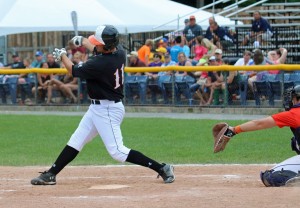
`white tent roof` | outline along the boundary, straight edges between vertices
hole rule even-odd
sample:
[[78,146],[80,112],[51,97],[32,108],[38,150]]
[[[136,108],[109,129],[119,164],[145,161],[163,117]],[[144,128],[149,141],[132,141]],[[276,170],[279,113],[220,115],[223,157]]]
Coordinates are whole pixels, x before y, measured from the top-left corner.
[[[78,31],[94,31],[97,26],[103,24],[111,24],[117,27],[120,33],[131,33],[155,31],[175,30],[183,27],[183,21],[193,12],[197,10],[195,8],[167,0],[77,0],[0,0],[0,36],[10,34],[34,32],[57,31],[74,31],[71,19],[71,11],[76,11],[78,18]],[[201,22],[200,25],[206,29],[207,21],[200,21],[213,15],[211,13],[203,11],[199,11],[195,14],[197,22]],[[215,17],[220,25],[234,25],[234,22],[225,17]],[[161,27],[156,27],[172,20],[176,20]],[[179,21],[176,19],[180,17]]]

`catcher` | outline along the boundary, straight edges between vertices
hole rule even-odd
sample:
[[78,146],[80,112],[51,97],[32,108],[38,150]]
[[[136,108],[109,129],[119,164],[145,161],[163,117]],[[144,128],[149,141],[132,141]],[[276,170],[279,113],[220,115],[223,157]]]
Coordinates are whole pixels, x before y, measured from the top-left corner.
[[270,128],[277,126],[280,128],[285,127],[290,127],[294,137],[291,138],[291,146],[292,150],[296,152],[297,155],[286,160],[275,166],[271,169],[260,173],[260,178],[264,185],[268,187],[289,186],[300,186],[300,85],[295,86],[284,91],[283,100],[284,98],[283,104],[286,111],[278,113],[268,117],[256,120],[253,120],[234,127],[229,126],[227,123],[220,123],[216,124],[213,128],[213,136],[215,140],[214,149],[214,153],[222,151],[225,149],[226,145],[233,136],[240,134],[244,132],[260,130]]

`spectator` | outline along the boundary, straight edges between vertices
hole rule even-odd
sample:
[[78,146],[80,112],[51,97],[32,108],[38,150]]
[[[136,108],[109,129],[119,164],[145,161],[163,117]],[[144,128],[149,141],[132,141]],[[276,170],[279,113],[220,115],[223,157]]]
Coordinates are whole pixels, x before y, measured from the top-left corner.
[[60,80],[54,78],[50,80],[49,87],[50,85],[52,89],[60,90],[63,94],[68,100],[67,102],[70,103],[76,103],[78,102],[77,98],[74,94],[73,91],[79,90],[78,89],[78,78],[73,78],[72,75],[68,74],[67,74],[62,78],[64,79]]
[[170,54],[166,53],[168,54],[165,54],[165,62],[160,66],[162,67],[171,66],[175,66],[177,63],[176,62],[171,60],[171,58]]
[[[130,51],[132,52],[126,56],[130,59],[129,60],[128,66],[131,67],[146,67],[145,63],[138,58],[138,52],[134,51]],[[145,82],[141,82],[143,83],[139,83],[139,87],[138,94],[139,95],[141,104],[145,104],[146,102],[146,96],[147,86]],[[130,84],[129,83],[125,83],[126,97],[128,99],[128,103],[133,103],[133,99],[134,93],[137,94],[130,88]],[[128,76],[137,76],[144,75],[144,73],[138,72],[136,73],[128,73]]]
[[[20,74],[18,80],[18,86],[20,87],[21,97],[21,104],[30,105],[32,105],[33,104],[31,100],[32,96],[31,90],[34,85],[35,81],[35,80],[30,78],[29,74]],[[23,61],[23,63],[25,67],[25,69],[30,69],[31,67],[31,61],[29,58],[25,58]]]
[[193,55],[194,53],[194,57],[192,61],[192,65],[197,65],[197,64],[202,57],[206,54],[208,50],[202,45],[201,46],[201,42],[203,38],[203,36],[197,36],[196,39],[196,43],[195,45]]
[[250,52],[251,51],[245,50],[243,54],[243,58],[239,58],[234,65],[235,66],[249,66],[250,63],[253,62],[252,57],[251,59],[252,53]]
[[158,44],[158,48],[161,48],[162,47],[166,49],[168,54],[169,53],[170,53],[171,46],[170,48],[169,43],[169,42],[167,38],[163,37],[165,38],[163,38],[160,40],[159,40]]
[[216,49],[215,52],[216,61],[218,65],[223,65],[222,52],[222,50],[220,49]]
[[[50,80],[53,79],[53,74],[42,74],[38,73],[37,75],[38,85],[37,89],[38,91],[38,103],[44,102],[45,101],[46,93],[47,95],[47,99],[46,104],[50,104],[52,101],[51,102],[52,94],[52,87],[50,84]],[[41,68],[49,68],[49,67],[46,61],[41,64]],[[35,94],[36,90],[36,86],[32,88],[32,93]]]
[[[131,53],[126,56],[129,58],[129,62],[128,66],[131,67],[146,67],[145,63],[138,58],[138,53],[136,51],[132,51]],[[139,73],[135,73],[134,75],[140,75],[143,73],[137,72]],[[133,75],[131,74],[129,73],[129,75]]]
[[246,35],[244,41],[243,39],[242,45],[247,45],[250,40],[251,44],[254,43],[255,48],[260,46],[261,44],[262,46],[262,41],[266,41],[268,39],[272,37],[273,33],[272,29],[270,25],[266,19],[262,18],[260,13],[259,11],[255,11],[253,15],[254,19],[251,30],[250,34]]
[[142,46],[138,51],[138,58],[145,63],[146,66],[148,66],[150,62],[149,59],[150,61],[150,53],[153,47],[154,43],[152,39],[147,39],[145,43],[146,44]]
[[[9,92],[12,104],[17,104],[17,85],[19,77],[19,75],[5,75],[4,74],[2,83],[7,83],[9,86]],[[13,62],[8,64],[1,68],[10,69],[24,69],[25,67],[18,54],[19,53],[14,53],[12,56]],[[1,87],[1,92],[2,102],[7,104],[6,95],[8,93],[8,89],[3,89],[5,88]]]
[[189,57],[190,59],[190,54],[191,56],[190,52],[190,48],[188,47],[186,38],[183,36],[182,35],[182,40],[180,46],[181,46],[183,51],[188,59]]
[[[227,80],[226,78],[227,85],[227,89],[225,82],[224,82],[222,86],[222,90],[226,90],[228,91],[227,96],[228,94],[228,97],[224,99],[228,99],[228,103],[229,105],[232,104],[233,99],[237,96],[239,88],[240,75],[238,71],[231,71],[227,72],[227,71],[222,73],[224,77],[226,73]],[[229,65],[229,61],[228,59],[224,59],[223,63],[227,65]]]
[[170,53],[172,61],[176,62],[177,64],[178,60],[178,54],[181,52],[183,52],[183,48],[180,46],[182,41],[182,37],[181,36],[177,36],[175,39],[175,45],[171,47]]
[[184,22],[185,27],[187,27],[189,24],[189,19],[185,19]]
[[214,44],[207,39],[205,38],[203,38],[201,42],[201,45],[205,47],[207,49],[207,53],[206,56],[211,57],[209,56],[213,56],[215,55],[215,51],[217,48]]
[[68,44],[68,49],[72,50],[71,51],[71,56],[69,53],[68,57],[71,57],[69,56],[73,57],[76,52],[80,52],[82,54],[82,58],[83,62],[86,62],[88,58],[88,52],[86,48],[82,46],[76,47],[71,40],[70,40]]
[[19,53],[14,53],[12,56],[13,62],[8,64],[3,67],[4,68],[19,69],[24,69],[25,67],[22,60],[20,58],[18,54]]
[[274,63],[272,64],[284,64],[287,58],[287,53],[288,53],[286,49],[284,48],[279,48],[281,49],[273,50],[268,52],[268,59]]
[[189,24],[184,28],[183,33],[184,36],[188,42],[188,45],[191,49],[194,44],[195,46],[195,38],[200,35],[202,35],[202,29],[200,25],[196,24],[196,20],[195,16],[190,16],[189,20]]
[[226,29],[220,26],[219,26],[217,22],[213,22],[211,26],[212,30],[213,30],[212,34],[212,38],[210,39],[218,48],[223,49],[224,46],[225,50],[227,47],[233,46],[233,38]]
[[31,63],[31,67],[34,68],[41,68],[43,62],[45,62],[43,59],[43,53],[41,51],[37,51],[35,54],[35,60]]
[[[159,79],[158,81],[158,85],[160,89],[162,92],[164,100],[164,104],[168,104],[169,103],[168,98],[171,93],[172,95],[171,91],[167,92],[168,91],[164,88],[163,83],[164,80],[159,78],[165,75],[171,75],[171,71],[160,71],[158,74]],[[162,67],[173,66],[177,65],[177,63],[171,60],[171,58],[170,54],[166,53],[165,56],[165,62],[160,66]]]
[[[245,50],[243,54],[243,57],[238,59],[234,65],[235,66],[248,66],[253,62],[252,57],[251,59],[252,53],[250,51],[246,50]],[[256,74],[256,71],[241,71],[240,69],[239,73],[242,74],[248,74],[249,78],[250,77]]]
[[[265,58],[263,53],[262,50],[258,49],[255,49],[253,55],[253,62],[252,62],[248,65],[266,65],[271,62]],[[258,74],[257,71],[253,71],[255,72],[248,72],[250,73],[248,81],[248,85],[250,90],[254,93],[254,89],[253,84],[254,81],[260,81],[265,74],[269,74],[268,73],[267,71],[260,71]],[[265,100],[265,96],[263,94],[262,99]]]
[[[181,94],[184,94],[185,97],[190,100],[191,98],[191,94],[189,88],[189,87],[185,89],[183,89],[175,88],[175,92],[176,98],[177,103],[180,103]],[[184,52],[180,52],[178,55],[178,66],[192,66],[192,64],[187,58]],[[186,71],[176,71],[175,76],[178,77],[182,77],[182,81],[188,74]]]
[[[161,57],[161,62],[164,63],[165,61],[165,54],[167,53],[167,49],[163,47],[160,47],[155,50],[157,54],[159,54]],[[151,65],[150,63],[149,66]]]
[[205,38],[211,41],[213,41],[213,34],[212,36],[213,32],[213,26],[211,26],[215,23],[215,19],[213,15],[212,17],[211,17],[208,19],[209,23],[209,25],[207,29],[205,34]]
[[[188,60],[184,52],[180,52],[179,54],[178,52],[178,66],[192,66],[191,62]],[[178,75],[176,76],[181,75],[186,76],[187,74],[187,72],[185,71],[176,71],[176,74],[174,75]]]
[[60,65],[57,63],[56,63],[54,58],[52,54],[50,53],[48,54],[47,55],[47,63],[50,69],[51,68],[60,68]]
[[[148,75],[149,81],[148,85],[150,86],[151,96],[152,103],[155,104],[157,103],[157,94],[159,90],[155,87],[152,88],[150,85],[155,86],[153,85],[158,86],[158,73],[156,72],[147,72],[144,74]],[[156,53],[155,53],[153,57],[154,61],[148,65],[150,66],[148,67],[161,67],[162,64],[161,59],[162,58],[160,54]]]
[[[205,84],[205,87],[208,87],[210,92],[209,98],[206,104],[209,105],[212,103],[213,99],[214,92],[217,88],[219,90],[222,86],[224,80],[223,77],[222,73],[219,71],[214,71],[212,72],[208,72],[208,75],[207,80]],[[209,59],[209,66],[217,66],[220,64],[218,64],[215,56],[211,56]],[[214,100],[214,104],[218,104],[219,101],[218,100]]]

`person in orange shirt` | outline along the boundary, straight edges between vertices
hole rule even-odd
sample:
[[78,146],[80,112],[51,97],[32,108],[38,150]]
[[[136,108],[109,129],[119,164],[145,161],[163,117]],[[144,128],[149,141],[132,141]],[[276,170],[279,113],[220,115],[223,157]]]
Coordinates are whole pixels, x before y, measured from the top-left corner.
[[151,50],[153,47],[154,43],[152,39],[147,39],[145,43],[146,44],[142,46],[138,51],[138,58],[145,63],[146,66],[148,66],[150,62],[149,61],[150,54]]
[[240,134],[246,132],[266,129],[271,128],[277,126],[280,128],[285,127],[290,127],[293,134],[291,141],[291,146],[292,150],[298,154],[276,165],[272,169],[261,172],[260,177],[264,185],[268,187],[271,186],[300,186],[300,85],[296,85],[295,87],[289,88],[284,92],[283,99],[283,104],[286,111],[274,114],[270,116],[260,119],[249,121],[234,127],[229,126],[224,135],[230,138],[237,134]]

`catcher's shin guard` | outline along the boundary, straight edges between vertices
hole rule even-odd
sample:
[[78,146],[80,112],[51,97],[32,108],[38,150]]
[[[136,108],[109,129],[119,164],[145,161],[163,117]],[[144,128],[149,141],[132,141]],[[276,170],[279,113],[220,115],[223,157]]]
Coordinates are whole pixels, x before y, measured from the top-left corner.
[[287,181],[293,178],[297,175],[295,172],[289,170],[285,170],[283,169],[279,171],[269,170],[264,171],[266,172],[261,172],[260,175],[261,180],[266,187],[274,187],[285,186]]

